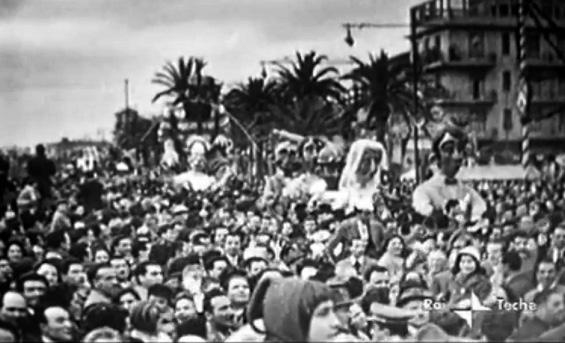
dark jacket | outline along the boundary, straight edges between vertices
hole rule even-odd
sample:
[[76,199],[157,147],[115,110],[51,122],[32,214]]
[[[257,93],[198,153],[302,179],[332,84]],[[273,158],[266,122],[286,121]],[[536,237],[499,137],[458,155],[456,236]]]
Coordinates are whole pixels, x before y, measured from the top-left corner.
[[483,302],[491,292],[492,288],[492,284],[486,275],[478,273],[475,273],[468,276],[465,276],[460,273],[453,277],[450,281],[448,290],[449,296],[448,296],[450,304],[455,304],[464,299],[470,297],[471,293],[473,293]]
[[[347,220],[342,223],[333,236],[329,240],[326,248],[330,256],[336,261],[342,260],[344,258],[350,253],[349,248],[353,240],[359,237],[359,225],[360,219],[355,217]],[[384,239],[383,237],[384,233],[384,229],[382,225],[375,220],[370,220],[367,226],[369,235],[369,240],[367,248],[367,254],[373,258],[377,258],[377,253],[381,250]],[[340,243],[342,244],[341,252],[337,256],[334,252],[334,250]]]

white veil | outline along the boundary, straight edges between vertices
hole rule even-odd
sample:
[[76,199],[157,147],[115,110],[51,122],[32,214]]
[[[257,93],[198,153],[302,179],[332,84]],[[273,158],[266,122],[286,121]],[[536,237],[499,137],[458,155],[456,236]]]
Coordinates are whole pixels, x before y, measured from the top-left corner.
[[[386,150],[382,144],[376,141],[365,139],[361,139],[354,142],[350,148],[346,159],[346,163],[342,172],[338,186],[339,192],[337,203],[334,203],[334,207],[344,207],[348,210],[353,210],[354,208],[371,210],[373,207],[373,196],[377,191],[377,187],[381,181],[381,176],[383,171],[388,170],[388,160]],[[362,159],[364,153],[367,149],[380,151],[382,156],[376,172],[371,181],[364,186],[361,185],[356,174]]]

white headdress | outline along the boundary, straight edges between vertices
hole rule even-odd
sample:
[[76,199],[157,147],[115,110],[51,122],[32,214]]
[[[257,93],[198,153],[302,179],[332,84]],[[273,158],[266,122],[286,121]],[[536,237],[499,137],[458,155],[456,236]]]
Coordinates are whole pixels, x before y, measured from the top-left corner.
[[373,181],[379,185],[381,174],[383,170],[388,170],[388,159],[386,150],[382,144],[376,141],[366,139],[362,139],[354,142],[351,147],[347,156],[345,166],[342,172],[339,184],[339,190],[348,189],[354,187],[358,187],[359,183],[356,173],[362,160],[363,154],[366,150],[376,150],[381,152],[382,157],[376,173],[373,177]]

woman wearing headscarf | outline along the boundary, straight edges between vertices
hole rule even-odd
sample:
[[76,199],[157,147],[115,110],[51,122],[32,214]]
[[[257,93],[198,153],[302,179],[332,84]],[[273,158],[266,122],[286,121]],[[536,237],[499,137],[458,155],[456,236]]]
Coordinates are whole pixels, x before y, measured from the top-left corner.
[[[259,283],[253,295],[249,305],[248,320],[254,330],[264,334],[264,342],[311,342],[332,341],[339,337],[342,332],[339,320],[334,311],[333,293],[327,285],[314,281],[305,281],[293,278],[281,279],[273,279],[265,278]],[[262,318],[264,328],[258,328],[256,323],[258,318]]]
[[472,246],[467,246],[459,251],[452,270],[452,278],[448,287],[449,297],[449,304],[457,308],[463,303],[467,303],[471,298],[472,294],[476,295],[482,304],[491,295],[493,288],[491,283],[480,263],[481,259],[478,249]]

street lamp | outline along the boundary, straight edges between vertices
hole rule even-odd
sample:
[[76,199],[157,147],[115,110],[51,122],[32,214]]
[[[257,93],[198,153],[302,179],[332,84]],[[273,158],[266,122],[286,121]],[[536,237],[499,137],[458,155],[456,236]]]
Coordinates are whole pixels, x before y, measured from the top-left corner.
[[351,32],[352,28],[360,30],[367,28],[400,28],[409,27],[409,24],[397,23],[370,23],[364,22],[362,23],[345,23],[341,25],[346,29],[346,36],[344,40],[348,46],[353,47],[355,43],[354,39]]

